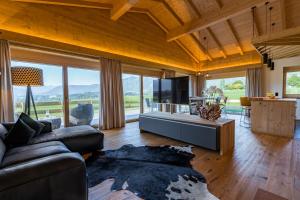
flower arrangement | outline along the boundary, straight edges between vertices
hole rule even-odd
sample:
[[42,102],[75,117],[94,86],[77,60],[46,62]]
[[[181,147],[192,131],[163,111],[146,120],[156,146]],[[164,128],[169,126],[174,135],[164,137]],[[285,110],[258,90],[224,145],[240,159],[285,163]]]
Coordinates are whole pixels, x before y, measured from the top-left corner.
[[204,94],[209,97],[215,97],[217,96],[224,97],[224,93],[223,93],[222,89],[219,88],[215,86],[211,86],[203,92],[205,93]]
[[197,109],[201,118],[206,119],[212,121],[214,121],[221,117],[221,111],[222,113],[220,106],[220,99],[218,102],[216,99],[217,97],[221,99],[222,98],[224,98],[224,94],[223,91],[215,86],[212,86],[210,87],[204,91],[204,95],[214,100],[212,101],[210,100],[208,101],[204,104],[197,107]]
[[198,106],[197,110],[198,110],[200,117],[207,120],[214,121],[221,117],[221,109],[219,104],[217,103],[205,103],[207,104]]

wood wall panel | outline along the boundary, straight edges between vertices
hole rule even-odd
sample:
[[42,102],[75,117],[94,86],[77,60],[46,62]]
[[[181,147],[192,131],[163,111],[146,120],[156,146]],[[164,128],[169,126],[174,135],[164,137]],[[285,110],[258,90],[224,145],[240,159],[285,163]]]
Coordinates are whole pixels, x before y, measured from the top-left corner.
[[229,56],[225,59],[222,58],[216,59],[210,62],[206,62],[200,67],[200,71],[206,72],[211,71],[218,70],[231,69],[240,68],[244,68],[253,67],[253,65],[258,66],[256,65],[260,66],[261,62],[261,58],[259,54],[255,51],[251,51],[253,52],[248,52],[243,55],[244,56],[239,55]]
[[151,20],[147,15],[136,13],[128,13],[123,16],[116,22],[110,21],[110,14],[109,10],[86,9],[71,7],[63,7],[44,5],[9,2],[5,0],[0,0],[0,17],[1,21],[0,28],[5,30],[40,38],[96,50],[141,60],[180,68],[193,69],[195,65],[185,52],[179,48],[176,43],[168,43],[165,38],[165,33],[155,24]]
[[[101,69],[100,61],[98,58],[86,57],[77,55],[67,54],[68,53],[53,52],[40,49],[30,49],[25,47],[19,46],[11,45],[11,54],[12,60],[37,63],[57,65],[60,66],[70,66],[80,68],[85,68],[97,70]],[[123,72],[128,73],[154,77],[161,77],[162,70],[154,68],[149,68],[141,66],[136,66],[128,64],[122,63]]]

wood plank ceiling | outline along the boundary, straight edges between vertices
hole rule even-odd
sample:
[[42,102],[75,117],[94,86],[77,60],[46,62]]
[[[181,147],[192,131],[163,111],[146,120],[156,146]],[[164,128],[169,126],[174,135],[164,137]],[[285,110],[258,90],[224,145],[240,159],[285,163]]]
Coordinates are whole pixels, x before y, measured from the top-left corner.
[[[219,63],[221,59],[230,60],[230,57],[242,57],[246,54],[253,53],[256,48],[251,44],[252,38],[294,27],[300,26],[299,14],[300,0],[63,0],[59,1],[53,0],[11,0],[17,2],[33,4],[32,3],[62,6],[80,7],[86,9],[110,9],[110,16],[111,20],[116,21],[123,17],[128,12],[144,13],[152,19],[154,23],[164,31],[168,42],[174,42],[195,62],[200,66],[204,63],[214,62],[215,61]],[[273,26],[269,29],[270,20]],[[267,8],[264,4],[269,1]],[[191,70],[198,71],[197,67]],[[259,62],[257,58],[254,62]],[[270,6],[272,11],[269,10]]]

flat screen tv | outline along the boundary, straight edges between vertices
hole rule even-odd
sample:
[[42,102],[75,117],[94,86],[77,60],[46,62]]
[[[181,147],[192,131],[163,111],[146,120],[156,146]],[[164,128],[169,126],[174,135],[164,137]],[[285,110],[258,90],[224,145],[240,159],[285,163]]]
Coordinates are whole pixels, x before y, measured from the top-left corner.
[[172,78],[172,103],[175,104],[189,104],[189,77],[187,76],[185,77],[180,77]]
[[160,93],[161,93],[160,90],[160,79],[156,79],[158,80],[153,80],[153,102],[155,103],[159,103],[161,102]]
[[165,79],[154,80],[153,83],[153,101],[156,103],[162,103],[183,104],[189,104],[189,77],[187,76],[185,77],[180,77]]
[[170,79],[161,79],[160,95],[161,99],[161,103],[173,103],[173,81]]

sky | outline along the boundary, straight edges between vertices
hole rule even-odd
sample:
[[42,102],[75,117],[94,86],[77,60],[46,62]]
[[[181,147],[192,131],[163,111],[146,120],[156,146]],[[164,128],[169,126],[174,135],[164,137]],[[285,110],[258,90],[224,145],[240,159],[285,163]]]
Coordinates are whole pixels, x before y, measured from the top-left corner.
[[[44,85],[51,86],[57,86],[62,85],[62,66],[50,65],[33,63],[16,61],[12,61],[12,64],[11,62],[12,67],[20,66],[29,67],[34,67],[39,68],[43,70]],[[99,84],[100,80],[100,75],[98,71],[94,70],[89,70],[69,67],[68,70],[68,77],[69,85],[84,85]]]

